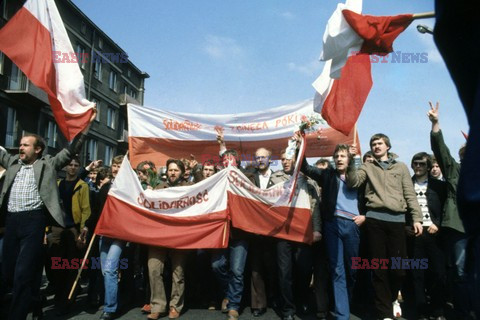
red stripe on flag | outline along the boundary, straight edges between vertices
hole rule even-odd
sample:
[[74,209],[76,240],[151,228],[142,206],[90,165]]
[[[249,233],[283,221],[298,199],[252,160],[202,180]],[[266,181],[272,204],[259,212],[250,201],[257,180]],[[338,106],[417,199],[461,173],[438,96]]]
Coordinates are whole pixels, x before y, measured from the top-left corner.
[[181,249],[210,248],[227,248],[229,233],[227,210],[191,217],[178,217],[153,213],[147,210],[143,210],[109,195],[95,230],[95,234],[102,235],[123,240],[150,245]]
[[52,41],[50,32],[23,6],[0,31],[0,51],[4,52],[25,74],[33,84],[46,92],[49,98],[56,121],[60,129],[66,138],[70,141],[87,125],[92,114],[93,110],[90,109],[84,113],[80,114],[71,114],[65,111],[57,98],[56,81],[56,72],[52,56]]
[[312,243],[313,239],[313,232],[311,218],[310,209],[289,207],[273,207],[255,200],[249,199],[228,192],[228,205],[231,212],[233,227],[249,232],[299,242],[308,243]]
[[[336,129],[344,134],[353,136],[352,130],[362,110],[364,104],[372,87],[373,83],[371,75],[371,70],[370,57],[364,53],[359,55],[350,56],[342,69],[340,79],[335,80],[329,93],[323,105],[321,112],[322,116],[332,128]],[[334,154],[332,151],[329,155]]]
[[362,15],[349,10],[343,10],[342,12],[344,17],[348,23],[357,34],[364,39],[364,42],[361,49],[361,53],[375,54],[380,55],[385,55],[393,51],[393,43],[397,36],[406,29],[413,20],[413,14],[406,14],[394,16],[380,16]]
[[[133,167],[142,161],[147,160],[154,161],[157,166],[163,166],[169,158],[184,158],[189,154],[193,154],[198,162],[202,163],[206,160],[212,159],[216,162],[219,158],[218,154],[219,150],[218,142],[214,141],[170,140],[172,139],[136,137],[129,137],[129,148],[130,160]],[[321,134],[322,140],[318,142],[316,132],[307,136],[309,146],[306,152],[306,157],[328,157],[332,155],[337,144],[352,144],[354,140],[353,132],[349,133],[347,137],[338,131],[330,128],[322,130]],[[240,142],[226,141],[227,149],[235,149],[241,156],[241,160],[253,161],[253,155],[258,148],[267,146],[271,150],[274,157],[280,155],[280,151],[286,148],[289,137],[279,139],[255,141],[244,141]]]

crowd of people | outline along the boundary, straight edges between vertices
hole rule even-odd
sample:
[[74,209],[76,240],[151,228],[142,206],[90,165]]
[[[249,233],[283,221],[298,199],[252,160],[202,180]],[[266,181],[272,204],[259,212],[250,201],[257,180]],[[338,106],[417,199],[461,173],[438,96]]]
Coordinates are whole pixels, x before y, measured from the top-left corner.
[[[40,290],[43,269],[48,277],[47,291],[53,293],[56,312],[61,316],[68,313],[81,286],[69,296],[87,246],[94,237],[88,267],[82,279],[88,283],[88,301],[90,306],[97,309],[103,304],[102,320],[114,319],[125,304],[140,291],[142,300],[140,311],[153,320],[166,316],[170,319],[179,318],[188,304],[223,312],[229,320],[239,319],[244,307],[249,307],[253,316],[260,318],[271,306],[283,320],[295,319],[295,315],[314,312],[318,319],[350,319],[352,305],[372,306],[376,319],[392,319],[402,316],[402,301],[409,301],[415,308],[415,319],[445,319],[447,306],[453,307],[454,319],[473,319],[478,313],[478,300],[472,284],[479,279],[467,267],[469,258],[467,237],[456,206],[456,189],[460,168],[445,144],[439,127],[438,104],[430,109],[432,155],[425,151],[417,152],[411,160],[412,177],[406,164],[396,160],[390,139],[384,134],[374,134],[370,140],[370,149],[360,161],[355,161],[356,147],[351,145],[337,144],[333,156],[334,165],[322,158],[312,166],[303,158],[297,188],[306,190],[310,199],[313,244],[307,244],[246,232],[232,226],[227,249],[184,250],[138,244],[93,234],[111,186],[123,162],[123,156],[115,156],[109,169],[97,160],[82,168],[77,156],[88,128],[78,135],[70,146],[53,157],[44,155],[45,143],[41,137],[29,133],[21,139],[18,155],[9,155],[5,149],[0,149],[0,164],[3,168],[0,203],[2,207],[2,274],[1,295],[11,295],[7,319],[25,319],[30,311],[35,319],[42,319],[42,294]],[[160,189],[191,185],[208,178],[226,166],[235,165],[261,190],[290,179],[294,169],[296,157],[285,150],[274,156],[267,147],[256,149],[253,163],[243,169],[237,150],[229,149],[219,133],[220,160],[208,160],[200,164],[194,159],[169,159],[164,168],[157,168],[151,160],[137,164],[136,171],[143,188]],[[272,156],[280,157],[282,169],[274,172],[271,168]],[[57,180],[57,171],[65,168],[65,177]],[[303,138],[297,134],[291,139],[299,141]],[[458,154],[462,160],[464,151],[462,146]],[[96,260],[100,268],[93,267]]]

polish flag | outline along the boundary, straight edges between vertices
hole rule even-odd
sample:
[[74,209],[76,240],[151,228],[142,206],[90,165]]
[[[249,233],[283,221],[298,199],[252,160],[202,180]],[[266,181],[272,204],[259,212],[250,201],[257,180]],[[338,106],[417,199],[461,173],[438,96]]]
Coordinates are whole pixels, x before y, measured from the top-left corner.
[[312,85],[316,91],[314,102],[315,111],[319,112],[330,126],[346,135],[352,131],[359,116],[373,84],[371,73],[370,54],[384,55],[393,51],[392,45],[395,38],[413,21],[413,15],[386,16],[380,17],[361,15],[362,0],[347,0],[345,4],[340,3],[328,21],[323,40],[323,50],[319,59],[326,62],[322,72]]
[[231,166],[196,184],[157,190],[143,190],[138,179],[126,157],[110,190],[103,210],[96,227],[95,234],[150,245],[181,249],[210,248],[223,248],[228,247],[230,224],[245,231],[300,242],[311,243],[313,238],[309,199],[306,179],[301,175],[294,197],[289,205],[276,207],[272,206],[284,192],[283,182],[265,190],[257,187],[238,169]]
[[[0,51],[4,52],[26,75],[32,83],[47,93],[57,124],[66,138],[70,141],[87,126],[91,117],[94,104],[85,99],[84,77],[75,58],[75,54],[60,15],[55,4],[54,0],[27,0],[23,6],[0,31]],[[62,56],[68,56],[70,63],[57,62],[52,58],[55,51]]]

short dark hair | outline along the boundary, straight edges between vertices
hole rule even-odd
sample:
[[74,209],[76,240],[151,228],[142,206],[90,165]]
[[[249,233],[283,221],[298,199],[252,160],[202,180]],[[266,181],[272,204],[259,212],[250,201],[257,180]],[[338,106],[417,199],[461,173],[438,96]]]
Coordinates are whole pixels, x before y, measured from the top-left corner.
[[78,156],[79,155],[76,155],[72,157],[71,158],[69,163],[73,162],[71,161],[76,161],[80,166],[81,164],[80,160]]
[[152,161],[146,160],[141,162],[137,165],[136,170],[143,173],[144,174],[146,174],[148,169],[145,169],[145,166],[149,166],[149,170],[150,169],[154,171],[155,171],[156,168],[154,163]]
[[36,134],[32,133],[28,133],[23,136],[24,137],[31,137],[35,138],[35,141],[33,145],[35,149],[36,148],[39,147],[41,150],[39,154],[38,153],[38,157],[41,157],[46,147],[46,144],[44,138]]
[[185,166],[183,162],[181,160],[177,159],[171,159],[173,158],[169,159],[168,159],[166,163],[167,170],[168,172],[168,169],[169,165],[173,163],[176,164],[181,171],[183,176],[184,172],[185,174]]
[[315,162],[315,166],[321,165],[319,164],[326,165],[328,169],[329,168],[331,167],[331,164],[329,160],[324,158],[322,158],[320,159]]
[[413,163],[414,161],[423,160],[425,157],[427,164],[427,168],[429,171],[432,167],[432,160],[431,155],[425,152],[418,152],[420,153],[416,153],[412,158],[411,163],[412,168],[413,167]]
[[217,169],[215,161],[213,159],[209,159],[205,161],[204,160],[202,167],[202,171],[204,166],[214,166],[215,173],[216,171],[217,173]]
[[372,136],[370,140],[370,146],[371,148],[372,144],[373,141],[382,139],[390,150],[391,148],[391,143],[389,137],[382,133],[377,133]]
[[373,151],[368,151],[363,155],[362,160],[364,162],[366,161],[367,157],[371,157],[374,158],[374,156],[372,152]]

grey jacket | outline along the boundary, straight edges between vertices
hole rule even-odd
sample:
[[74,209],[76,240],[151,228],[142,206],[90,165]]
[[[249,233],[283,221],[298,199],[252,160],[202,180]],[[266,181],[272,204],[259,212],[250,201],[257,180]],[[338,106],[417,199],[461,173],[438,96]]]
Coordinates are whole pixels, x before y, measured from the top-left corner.
[[[72,157],[79,153],[82,144],[85,138],[84,134],[78,134],[69,147],[62,150],[54,156],[49,155],[45,155],[38,159],[33,165],[35,181],[42,201],[52,218],[61,226],[65,227],[65,214],[62,208],[57,183],[57,171],[62,169],[70,162]],[[0,217],[5,214],[8,201],[9,192],[15,178],[21,167],[18,155],[11,155],[4,149],[0,147],[0,165],[7,169],[0,195]]]

